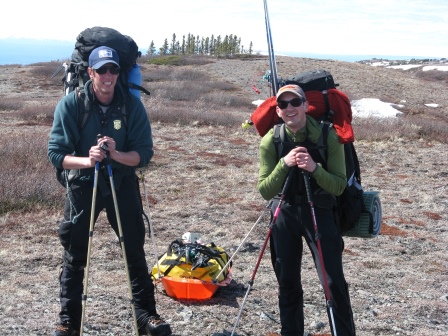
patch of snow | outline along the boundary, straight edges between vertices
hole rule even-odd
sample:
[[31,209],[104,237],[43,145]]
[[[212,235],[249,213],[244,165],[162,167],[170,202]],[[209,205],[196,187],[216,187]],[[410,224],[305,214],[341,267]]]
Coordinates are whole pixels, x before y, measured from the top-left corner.
[[394,104],[382,102],[378,99],[374,98],[363,98],[363,99],[351,101],[352,108],[352,112],[354,117],[368,118],[372,117],[381,118],[392,118],[402,114],[403,113],[391,106]]
[[371,66],[386,66],[390,65],[390,62],[386,61],[383,61],[379,62],[375,62],[371,63]]
[[391,66],[387,66],[387,68],[394,69],[407,70],[413,68],[421,67],[421,65],[412,64],[408,64],[406,65],[399,65]]
[[259,99],[255,101],[252,101],[252,104],[256,105],[258,107],[262,102],[263,104],[264,100]]
[[438,104],[431,103],[429,104],[425,104],[425,106],[430,107],[436,108],[440,105]]
[[448,71],[448,66],[441,65],[439,66],[425,66],[423,67],[423,71],[435,70],[444,71]]

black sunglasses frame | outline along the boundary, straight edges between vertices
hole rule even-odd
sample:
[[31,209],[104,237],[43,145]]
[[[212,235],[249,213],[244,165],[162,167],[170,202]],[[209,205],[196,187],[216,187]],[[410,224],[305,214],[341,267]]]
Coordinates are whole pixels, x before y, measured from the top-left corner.
[[278,107],[281,109],[286,109],[290,103],[292,107],[300,107],[304,102],[304,100],[300,98],[295,98],[289,101],[279,100],[277,103]]
[[110,74],[114,75],[118,75],[120,71],[120,68],[116,66],[103,66],[95,70],[97,73],[101,75],[106,74],[106,73],[109,69]]

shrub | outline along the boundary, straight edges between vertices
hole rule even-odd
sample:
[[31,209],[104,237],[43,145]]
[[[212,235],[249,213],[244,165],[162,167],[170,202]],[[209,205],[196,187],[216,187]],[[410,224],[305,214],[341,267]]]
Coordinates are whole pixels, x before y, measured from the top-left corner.
[[24,104],[22,99],[18,96],[13,96],[11,97],[2,97],[0,100],[0,111],[18,110],[22,108]]
[[54,174],[54,170],[47,157],[47,143],[48,139],[47,134],[43,134],[27,130],[26,135],[19,133],[0,133],[0,141],[2,145],[0,148],[0,157],[9,159],[7,160],[0,160],[0,190],[0,214],[13,210],[29,210],[38,205],[44,205],[53,206],[55,202],[60,206],[64,190],[57,182]]
[[51,125],[53,120],[55,107],[58,102],[44,102],[46,103],[29,105],[21,109],[15,114],[17,118],[23,122],[28,125]]
[[177,102],[167,106],[165,98],[155,97],[144,102],[151,122],[159,122],[179,125],[210,126],[240,127],[242,120],[242,116],[238,113],[232,113],[232,112],[215,109],[202,99],[198,99],[193,102],[189,101],[188,106],[184,103],[178,104]]
[[448,84],[448,72],[446,71],[432,70],[426,71],[420,70],[415,73],[416,77],[425,80],[435,82],[442,82],[446,84]]
[[213,62],[213,58],[208,56],[194,56],[172,55],[163,55],[155,57],[148,58],[147,63],[151,64],[160,65],[172,65],[176,66],[189,65],[201,65]]
[[376,141],[393,140],[400,138],[404,138],[412,140],[420,139],[421,138],[435,140],[444,143],[448,143],[448,135],[446,131],[446,123],[430,119],[423,119],[419,117],[409,116],[411,117],[393,118],[353,118],[353,126],[356,140]]
[[31,73],[36,76],[39,76],[49,78],[61,67],[62,62],[42,62],[40,63],[35,63],[31,65],[32,69],[31,68]]
[[223,108],[237,108],[246,110],[251,106],[246,98],[231,94],[234,92],[240,92],[240,89],[231,83],[212,80],[206,72],[198,70],[168,67],[158,67],[147,72],[144,76],[144,80],[149,81],[157,81],[158,83],[152,91],[153,97],[167,99],[174,104],[185,101],[187,109],[193,109],[197,102],[207,103],[210,110],[218,110],[216,113],[221,115],[214,119],[220,119]]

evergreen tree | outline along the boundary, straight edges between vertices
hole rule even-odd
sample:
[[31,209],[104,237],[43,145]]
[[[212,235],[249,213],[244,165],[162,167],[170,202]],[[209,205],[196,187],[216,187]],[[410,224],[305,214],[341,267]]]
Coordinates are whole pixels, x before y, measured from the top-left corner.
[[229,37],[230,36],[226,35],[223,40],[221,46],[221,54],[225,55],[229,55]]
[[210,41],[209,37],[206,37],[204,45],[204,54],[206,55],[210,55]]
[[212,34],[210,39],[209,54],[209,55],[214,56],[215,54],[215,42],[214,35]]
[[205,54],[205,41],[204,36],[201,40],[200,50],[200,54],[203,55]]
[[152,56],[156,54],[156,49],[154,43],[154,41],[152,40],[149,47],[147,51],[147,55]]
[[185,55],[186,51],[186,46],[185,35],[183,35],[183,37],[181,49],[181,54],[184,55]]
[[189,33],[187,39],[187,49],[186,54],[188,55],[192,55],[194,54],[195,42],[195,38],[193,34]]
[[[234,34],[226,35],[222,38],[220,34],[216,38],[213,34],[209,37],[204,37],[196,36],[190,33],[187,36],[183,34],[182,42],[178,41],[175,33],[173,33],[169,44],[167,37],[164,41],[163,45],[159,49],[159,55],[165,55],[169,54],[174,55],[206,55],[220,57],[224,55],[229,56],[247,53],[251,55],[253,54],[253,44],[251,41],[247,52],[241,44],[241,38]],[[152,40],[150,46],[147,51],[147,55],[156,55],[156,49],[153,41]]]
[[218,56],[222,55],[221,38],[221,37],[222,36],[218,35],[215,42],[215,52],[214,56],[220,57]]
[[169,46],[168,47],[168,42],[167,38],[166,38],[163,45],[160,49],[160,54],[162,55],[166,55],[168,54],[168,50]]
[[176,34],[174,33],[173,32],[172,39],[170,47],[170,54],[173,55],[176,53],[175,47],[176,45]]
[[200,39],[198,34],[195,40],[195,49],[194,54],[195,54],[199,55],[200,53]]

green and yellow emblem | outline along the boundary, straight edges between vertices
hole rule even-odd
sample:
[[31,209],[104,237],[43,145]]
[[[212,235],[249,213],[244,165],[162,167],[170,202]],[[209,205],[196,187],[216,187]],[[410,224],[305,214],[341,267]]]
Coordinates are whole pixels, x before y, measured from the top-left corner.
[[118,130],[121,129],[121,120],[115,120],[113,121],[114,125],[114,129]]

